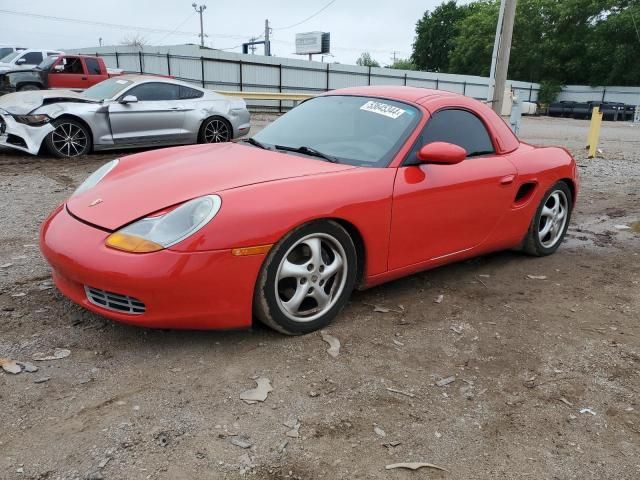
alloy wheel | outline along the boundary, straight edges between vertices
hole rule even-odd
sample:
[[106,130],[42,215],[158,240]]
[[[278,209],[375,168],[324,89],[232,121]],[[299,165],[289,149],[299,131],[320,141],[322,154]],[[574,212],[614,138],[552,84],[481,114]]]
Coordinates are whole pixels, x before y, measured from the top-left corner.
[[550,248],[554,246],[562,237],[567,220],[568,206],[568,202],[567,197],[563,191],[559,190],[555,190],[549,196],[545,202],[540,214],[540,218],[538,228],[538,238],[543,247]]
[[229,129],[227,125],[224,121],[218,119],[214,119],[209,121],[205,127],[204,134],[204,138],[206,143],[216,143],[225,142],[229,141],[230,137]]
[[61,156],[70,157],[78,156],[86,150],[88,142],[88,138],[86,133],[80,126],[70,123],[60,123],[52,133],[52,137],[51,141],[54,148]]
[[277,270],[275,290],[277,302],[282,313],[290,319],[299,322],[310,322],[320,317],[333,307],[344,290],[347,278],[348,265],[345,250],[337,239],[326,233],[316,233],[304,237],[296,242],[285,254]]

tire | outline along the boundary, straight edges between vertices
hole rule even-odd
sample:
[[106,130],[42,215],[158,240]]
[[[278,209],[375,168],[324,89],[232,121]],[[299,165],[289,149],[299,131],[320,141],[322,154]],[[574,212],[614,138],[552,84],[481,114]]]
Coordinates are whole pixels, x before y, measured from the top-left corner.
[[546,256],[555,252],[562,242],[566,234],[570,220],[573,202],[571,191],[566,182],[560,181],[553,185],[545,194],[531,223],[523,244],[523,251],[534,256]]
[[21,86],[16,90],[20,92],[27,91],[34,91],[41,90],[40,86],[39,86],[35,84],[26,84]]
[[92,150],[92,140],[91,133],[87,127],[82,123],[76,120],[69,118],[60,118],[51,123],[54,129],[45,139],[46,145],[50,153],[59,158],[67,158],[76,157],[87,154]]
[[263,265],[259,275],[254,294],[254,315],[264,324],[286,335],[297,335],[309,333],[327,326],[339,313],[347,303],[356,283],[357,269],[357,253],[353,240],[345,229],[334,221],[316,221],[301,226],[290,232],[272,248]]
[[198,143],[221,143],[230,141],[233,137],[233,130],[231,124],[225,119],[221,117],[210,117],[203,122],[200,129],[198,137]]

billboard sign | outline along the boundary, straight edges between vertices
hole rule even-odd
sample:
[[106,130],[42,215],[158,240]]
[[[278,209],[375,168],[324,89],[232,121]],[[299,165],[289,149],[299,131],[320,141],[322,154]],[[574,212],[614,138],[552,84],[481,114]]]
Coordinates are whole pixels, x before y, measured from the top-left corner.
[[295,53],[301,55],[312,54],[329,53],[330,49],[330,34],[326,32],[314,31],[315,32],[297,33],[295,39],[296,49]]

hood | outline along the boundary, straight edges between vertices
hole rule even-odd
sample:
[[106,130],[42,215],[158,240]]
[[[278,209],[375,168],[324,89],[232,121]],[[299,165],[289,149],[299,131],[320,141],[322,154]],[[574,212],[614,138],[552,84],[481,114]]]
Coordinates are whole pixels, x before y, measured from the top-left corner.
[[0,71],[4,73],[8,70],[17,70],[32,69],[34,65],[17,65],[13,63],[0,62]]
[[298,177],[350,170],[356,167],[331,163],[318,159],[291,154],[269,151],[241,144],[226,143],[221,144],[180,147],[151,151],[122,158],[119,164],[95,187],[69,199],[67,207],[72,214],[84,221],[107,230],[115,230],[133,221],[163,209],[203,195],[221,193],[224,208],[224,191],[249,185]]
[[18,68],[17,69],[15,65],[11,65],[11,68],[8,69],[4,68],[0,68],[0,75],[15,73],[34,72],[38,72],[42,70],[40,70],[32,67],[27,69],[22,69]]
[[28,91],[11,93],[0,97],[0,108],[12,114],[22,115],[27,114],[39,107],[43,105],[54,103],[63,102],[100,103],[100,102],[88,99],[80,93],[69,90],[39,90],[37,91]]

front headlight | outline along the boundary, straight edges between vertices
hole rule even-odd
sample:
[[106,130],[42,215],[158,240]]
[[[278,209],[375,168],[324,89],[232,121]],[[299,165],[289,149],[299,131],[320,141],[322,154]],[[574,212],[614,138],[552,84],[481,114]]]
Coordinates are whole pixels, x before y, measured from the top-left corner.
[[161,250],[169,247],[191,236],[207,224],[219,212],[221,205],[221,198],[217,195],[209,195],[191,200],[165,214],[153,217],[147,217],[133,223],[110,235],[105,242],[109,247],[124,251],[136,253],[147,253]]
[[98,184],[106,175],[118,165],[120,159],[115,159],[105,164],[91,174],[75,191],[73,195],[76,195],[82,193]]
[[13,117],[16,122],[32,126],[41,126],[46,124],[50,122],[51,118],[47,115],[41,114],[36,114],[34,115],[14,115]]

